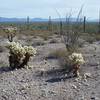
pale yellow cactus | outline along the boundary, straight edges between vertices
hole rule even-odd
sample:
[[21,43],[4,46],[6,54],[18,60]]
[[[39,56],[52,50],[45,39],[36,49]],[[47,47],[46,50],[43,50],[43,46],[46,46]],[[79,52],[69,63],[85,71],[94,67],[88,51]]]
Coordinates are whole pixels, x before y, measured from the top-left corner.
[[13,27],[12,26],[4,28],[5,34],[6,32],[7,37],[10,42],[13,42],[13,38],[17,35],[15,34],[17,31],[17,27]]
[[73,69],[72,68],[73,72],[73,73],[75,76],[79,76],[79,73],[80,65],[84,63],[85,62],[83,57],[81,53],[73,53],[69,56],[69,60],[71,64]]
[[23,66],[27,65],[27,63],[28,63],[31,56],[35,56],[36,54],[36,49],[31,46],[22,46],[20,43],[16,42],[8,42],[8,45],[6,47],[10,50],[10,54],[9,59],[10,66],[13,65],[13,67],[17,66],[17,67],[21,68],[19,67],[25,67]]
[[85,62],[81,53],[72,53],[69,57],[70,61],[74,64],[83,64]]

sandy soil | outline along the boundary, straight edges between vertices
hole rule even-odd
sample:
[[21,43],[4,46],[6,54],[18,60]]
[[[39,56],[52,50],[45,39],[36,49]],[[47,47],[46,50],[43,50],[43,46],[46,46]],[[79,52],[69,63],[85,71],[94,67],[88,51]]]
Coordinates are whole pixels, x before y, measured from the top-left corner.
[[[81,70],[80,72],[82,77],[81,78],[74,78],[70,77],[66,74],[60,69],[61,67],[58,59],[46,59],[45,61],[45,57],[52,51],[61,48],[65,48],[65,47],[63,43],[51,43],[44,41],[44,45],[34,46],[36,47],[38,52],[37,56],[31,59],[29,63],[30,63],[31,68],[29,69],[22,69],[10,70],[8,66],[9,65],[8,60],[8,51],[4,46],[6,45],[6,41],[8,40],[0,38],[0,48],[2,49],[0,53],[0,100],[100,100],[100,43],[98,42],[91,44],[86,43],[81,49],[84,56],[86,62],[85,64],[81,66]],[[33,45],[35,40],[36,39],[30,39],[32,40],[27,42],[28,37],[25,37],[19,41],[25,44],[28,44]],[[86,79],[82,76],[86,73],[89,73],[90,75],[91,76],[87,75]]]

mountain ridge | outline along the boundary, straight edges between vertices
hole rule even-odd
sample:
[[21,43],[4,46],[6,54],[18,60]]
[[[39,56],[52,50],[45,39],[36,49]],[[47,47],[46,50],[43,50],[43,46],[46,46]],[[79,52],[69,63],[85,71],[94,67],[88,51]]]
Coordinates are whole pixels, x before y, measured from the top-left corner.
[[[26,22],[27,18],[15,18],[17,17],[13,18],[0,17],[0,22]],[[44,18],[30,18],[30,20],[29,18],[30,22],[46,22],[50,19]],[[51,20],[56,22],[62,20],[62,21],[66,21],[66,18],[53,18],[55,19],[51,19]],[[92,20],[88,20],[86,21],[93,22],[98,22],[98,19],[90,19]],[[76,20],[76,18],[71,18],[70,21],[75,22]]]

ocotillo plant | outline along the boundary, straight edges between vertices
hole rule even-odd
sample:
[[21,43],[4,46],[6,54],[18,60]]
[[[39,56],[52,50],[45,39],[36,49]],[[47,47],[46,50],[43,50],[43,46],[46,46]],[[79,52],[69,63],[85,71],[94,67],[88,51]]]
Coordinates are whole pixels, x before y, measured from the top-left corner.
[[60,19],[60,35],[63,35],[63,23]]
[[84,16],[83,27],[83,31],[85,34],[86,30],[86,16]]
[[52,25],[51,16],[49,16],[48,26],[48,30],[51,31],[52,31]]
[[98,33],[100,33],[100,9],[99,11],[99,21],[98,25],[99,23],[98,28]]
[[73,52],[77,50],[78,48],[78,46],[79,42],[78,42],[80,31],[81,31],[80,26],[81,20],[80,16],[82,12],[82,8],[83,8],[82,6],[79,12],[77,17],[76,22],[71,24],[70,22],[71,14],[69,14],[68,19],[66,16],[66,23],[67,25],[66,30],[67,31],[63,30],[63,22],[59,13],[56,9],[56,11],[59,17],[60,23],[60,34],[63,41],[65,45],[67,50],[69,51],[67,52]]
[[30,19],[28,15],[27,18],[26,22],[27,28],[28,31],[29,29]]
[[82,12],[82,7],[79,12],[77,17],[76,22],[71,24],[70,20],[71,16],[71,13],[69,16],[67,20],[67,27],[66,32],[63,33],[63,37],[65,45],[66,45],[66,49],[70,52],[74,52],[77,51],[79,45],[79,41],[78,41],[80,34],[81,30],[80,26],[81,20],[80,16]]
[[69,15],[66,19],[66,25],[67,23],[66,28],[66,30],[63,30],[63,22],[62,24],[63,20],[62,22],[59,12],[58,14],[60,19],[60,34],[63,41],[66,47],[68,55],[67,54],[66,66],[70,66],[71,68],[70,72],[71,70],[75,76],[78,76],[79,74],[80,65],[84,62],[82,54],[77,53],[77,51],[79,47],[79,37],[82,30],[80,27],[81,19],[80,17],[82,12],[82,7],[79,12],[77,17],[76,22],[71,23],[70,21],[71,17],[71,14],[69,14]]

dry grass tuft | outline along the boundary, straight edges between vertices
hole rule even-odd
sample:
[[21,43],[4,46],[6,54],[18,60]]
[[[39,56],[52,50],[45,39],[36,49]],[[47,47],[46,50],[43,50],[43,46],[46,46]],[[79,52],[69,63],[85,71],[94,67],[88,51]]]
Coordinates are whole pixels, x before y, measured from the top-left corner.
[[52,52],[48,55],[48,58],[54,58],[58,59],[64,57],[66,57],[68,53],[66,49],[59,49],[57,50],[56,50]]

